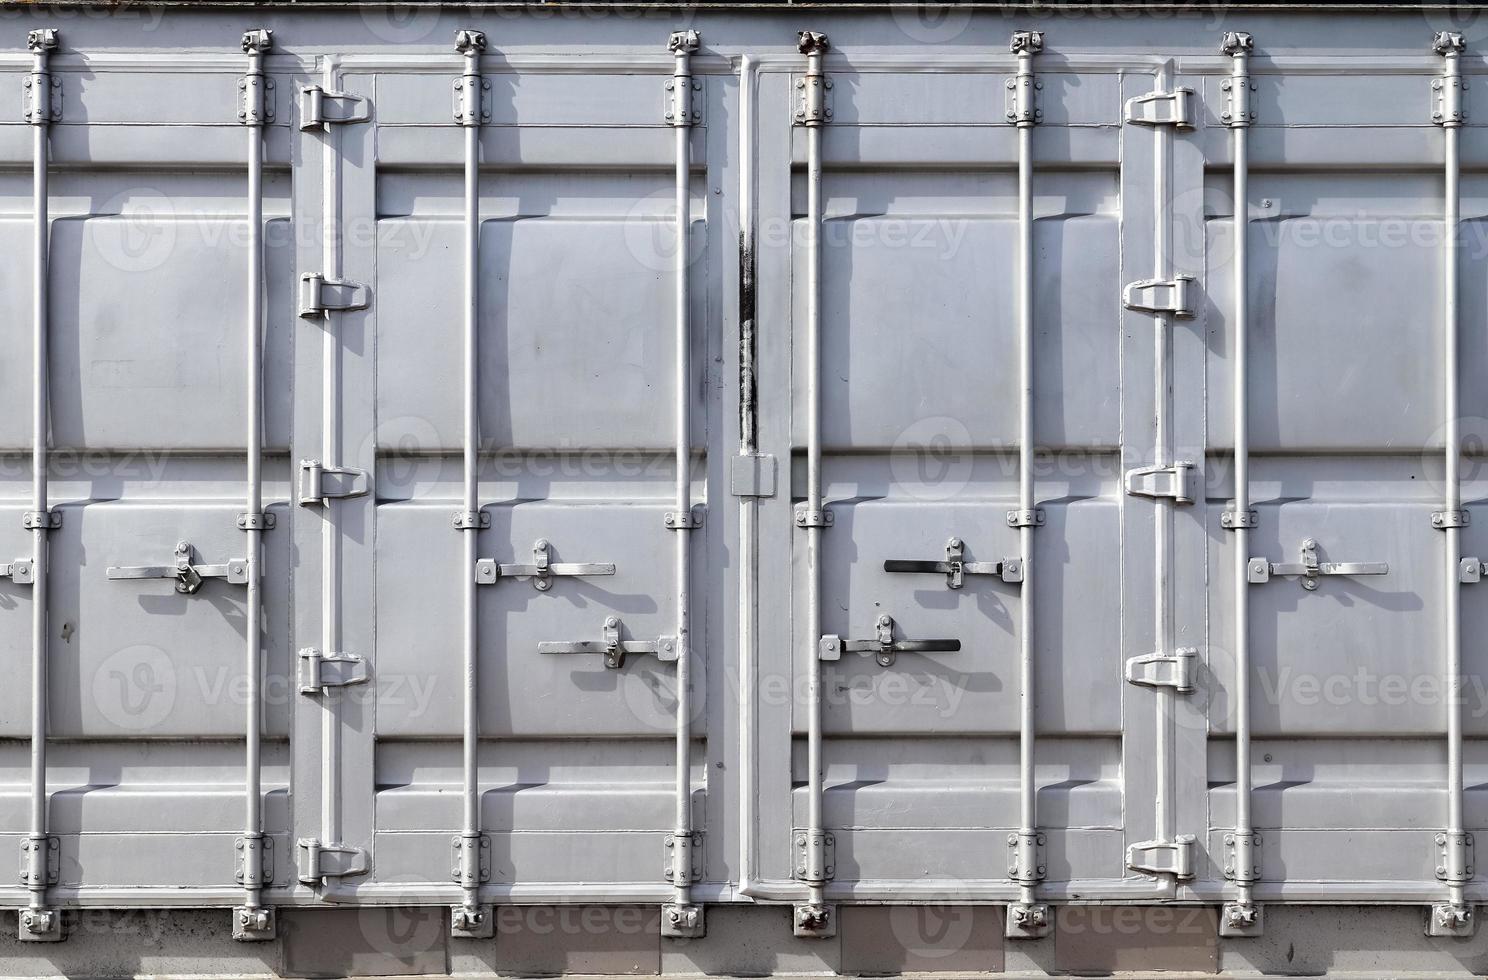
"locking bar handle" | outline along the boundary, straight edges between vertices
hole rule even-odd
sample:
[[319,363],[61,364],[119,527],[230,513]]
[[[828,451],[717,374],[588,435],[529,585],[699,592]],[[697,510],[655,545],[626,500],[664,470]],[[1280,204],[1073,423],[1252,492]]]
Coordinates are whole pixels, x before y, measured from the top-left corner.
[[601,639],[585,641],[543,641],[538,644],[539,654],[602,654],[605,659],[605,667],[611,669],[624,668],[627,655],[654,654],[660,662],[678,661],[679,657],[678,645],[674,637],[663,636],[653,640],[622,640],[622,621],[614,616],[605,619],[601,632]]
[[884,572],[942,574],[946,576],[948,589],[960,589],[964,586],[964,575],[998,575],[1006,583],[1021,583],[1023,579],[1023,561],[1017,557],[1006,557],[998,561],[964,561],[964,543],[960,538],[951,537],[946,544],[946,556],[944,560],[913,560],[891,559],[883,561]]
[[1293,563],[1273,563],[1264,558],[1250,558],[1247,568],[1247,579],[1252,584],[1263,584],[1273,576],[1300,577],[1303,588],[1312,591],[1318,587],[1320,576],[1362,576],[1388,574],[1389,567],[1387,562],[1327,562],[1318,560],[1318,544],[1315,539],[1309,538],[1303,541],[1300,550],[1301,561]]
[[554,577],[597,576],[607,576],[616,574],[616,565],[612,563],[551,562],[551,544],[545,539],[538,539],[533,547],[534,559],[532,563],[499,563],[492,559],[481,559],[476,562],[475,579],[476,584],[494,584],[502,578],[532,578],[534,587],[539,591],[549,591]]
[[174,564],[168,565],[126,566],[111,566],[106,569],[107,577],[112,580],[131,580],[160,578],[176,580],[175,591],[184,594],[196,594],[208,578],[224,578],[230,584],[247,585],[249,578],[247,559],[231,559],[225,563],[201,564],[193,562],[194,549],[190,543],[183,540],[176,544]]
[[892,617],[886,614],[879,617],[875,625],[875,635],[874,639],[844,640],[838,635],[823,635],[819,642],[819,659],[826,661],[840,660],[843,652],[868,654],[872,653],[880,666],[889,667],[894,665],[897,653],[959,652],[962,648],[960,639],[942,638],[916,640],[894,639],[895,622]]

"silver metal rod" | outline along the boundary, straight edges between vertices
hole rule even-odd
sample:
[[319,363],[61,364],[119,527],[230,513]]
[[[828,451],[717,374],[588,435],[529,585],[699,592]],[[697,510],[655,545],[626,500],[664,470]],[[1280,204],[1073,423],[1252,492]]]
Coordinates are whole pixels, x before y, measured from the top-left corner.
[[[467,839],[481,835],[479,771],[478,636],[477,586],[472,571],[477,560],[479,533],[479,377],[478,358],[480,193],[479,154],[481,88],[480,59],[486,40],[480,32],[460,31],[456,47],[464,57],[463,81],[469,107],[460,120],[464,137],[463,320],[462,329],[463,461],[462,512],[468,518],[461,529],[462,635],[463,684],[462,699],[462,835]],[[463,890],[463,905],[468,912],[479,914],[479,882],[466,879]]]
[[[1174,841],[1176,826],[1172,797],[1175,779],[1173,748],[1175,733],[1176,690],[1169,688],[1155,688],[1155,757],[1157,776],[1154,798],[1155,836],[1158,841]],[[1154,496],[1155,634],[1159,653],[1170,657],[1176,653],[1176,634],[1172,582],[1172,543],[1174,528],[1174,500]],[[1153,317],[1154,383],[1154,465],[1161,467],[1171,464],[1172,358],[1170,330],[1173,322],[1161,311]],[[1170,182],[1171,127],[1153,126],[1155,220],[1153,232],[1154,277],[1163,281],[1172,278],[1172,265],[1169,247],[1171,187]],[[1165,61],[1156,74],[1156,91],[1167,92],[1172,82],[1172,63]],[[1166,883],[1176,887],[1176,880],[1169,876],[1161,876]]]
[[[1249,78],[1248,73],[1249,35],[1237,35],[1244,40],[1225,46],[1232,57],[1231,88],[1234,111],[1229,121],[1233,152],[1233,319],[1234,371],[1232,395],[1234,474],[1234,547],[1232,553],[1232,584],[1235,620],[1234,687],[1236,779],[1235,787],[1235,832],[1238,838],[1254,834],[1251,811],[1252,786],[1250,696],[1249,587],[1246,569],[1250,552],[1250,522],[1248,410],[1248,151],[1247,147]],[[1239,877],[1236,884],[1238,905],[1250,906],[1253,888],[1247,877]]]
[[[34,582],[32,591],[31,684],[31,770],[29,839],[33,849],[40,848],[40,862],[33,859],[31,867],[45,871],[48,840],[47,748],[48,710],[47,653],[48,621],[48,534],[50,526],[48,482],[49,264],[49,200],[48,171],[50,100],[49,54],[58,44],[55,30],[31,31],[28,43],[33,56],[32,79],[33,192],[32,367],[32,497]],[[47,883],[45,873],[29,880],[29,907],[35,911],[46,907]]]
[[[807,700],[808,829],[815,835],[824,831],[823,797],[824,793],[822,715],[822,665],[817,648],[821,627],[821,523],[813,516],[822,513],[821,436],[821,319],[822,129],[820,120],[808,120],[806,128],[807,154],[807,223],[806,234],[807,262],[806,382],[807,442],[807,477],[806,510],[813,518],[806,529],[807,613]],[[822,76],[826,42],[813,46],[808,54],[808,85],[812,76]],[[810,880],[810,902],[817,906],[825,901],[825,882]]]
[[[244,839],[258,841],[263,833],[261,757],[263,690],[262,607],[262,499],[264,272],[263,255],[263,113],[264,53],[270,44],[268,31],[245,33],[242,44],[248,55],[246,105],[252,107],[243,120],[247,129],[248,157],[247,223],[249,235],[247,281],[246,352],[247,393],[245,520],[248,574],[245,602],[245,667],[247,696],[245,710],[245,796]],[[245,906],[251,910],[260,906],[262,886],[256,875],[244,874]]]

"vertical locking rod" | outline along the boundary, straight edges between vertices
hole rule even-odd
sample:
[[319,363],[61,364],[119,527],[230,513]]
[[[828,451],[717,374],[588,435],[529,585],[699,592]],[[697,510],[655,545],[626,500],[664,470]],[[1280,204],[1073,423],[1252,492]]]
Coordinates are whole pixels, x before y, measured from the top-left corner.
[[[1017,523],[1025,575],[1020,593],[1019,668],[1020,813],[1018,837],[1025,840],[1037,837],[1035,750],[1035,601],[1038,564],[1034,555],[1034,534],[1037,524],[1034,481],[1035,443],[1034,423],[1033,186],[1033,131],[1038,118],[1036,111],[1018,111],[1014,122],[1018,136],[1018,204],[1017,299],[1019,411],[1019,477]],[[1020,876],[1018,902],[1009,910],[1007,935],[1013,939],[1046,935],[1049,925],[1048,909],[1038,903],[1037,876]],[[1017,57],[1016,91],[1032,99],[1036,90],[1032,60],[1043,48],[1043,32],[1019,31],[1013,34],[1009,48]]]
[[[676,238],[674,261],[674,424],[675,466],[674,579],[677,639],[675,729],[675,807],[674,836],[676,843],[688,842],[682,852],[690,854],[693,841],[691,794],[691,630],[690,560],[691,532],[697,523],[691,518],[691,358],[689,304],[690,153],[692,83],[690,59],[701,43],[697,31],[680,31],[672,33],[667,47],[674,57],[672,126],[674,131],[675,167],[674,175]],[[691,902],[691,867],[678,862],[673,865],[673,902],[663,910],[663,933],[670,936],[695,937],[703,935],[703,910]]]
[[[463,691],[462,696],[462,837],[467,840],[481,837],[479,774],[478,633],[477,585],[470,571],[476,566],[479,537],[479,408],[478,327],[479,305],[479,160],[481,79],[479,63],[487,41],[483,32],[462,30],[456,34],[456,49],[463,57],[463,83],[476,111],[464,113],[460,121],[464,138],[464,171],[462,347],[463,456],[462,513],[476,518],[460,523],[461,553]],[[479,875],[467,875],[462,882],[462,907],[454,914],[460,925],[468,931],[483,932],[490,926],[490,914],[479,905]]]
[[247,222],[249,235],[247,281],[246,352],[247,394],[245,520],[241,522],[247,538],[246,561],[248,576],[245,600],[245,672],[246,678],[244,855],[248,862],[243,865],[244,905],[236,911],[235,936],[258,938],[273,934],[268,914],[261,904],[262,881],[256,865],[263,836],[261,781],[261,738],[263,679],[261,565],[264,524],[262,482],[264,279],[263,243],[264,85],[264,57],[272,43],[270,31],[260,30],[245,32],[241,42],[249,62],[244,84],[245,112],[242,118],[247,132],[248,167]]
[[[1248,129],[1250,125],[1248,57],[1253,45],[1249,33],[1226,33],[1221,51],[1231,57],[1231,113],[1225,121],[1231,130],[1233,159],[1233,317],[1231,322],[1234,356],[1232,401],[1234,506],[1229,526],[1235,536],[1232,556],[1232,597],[1235,618],[1234,685],[1236,783],[1235,787],[1235,835],[1238,841],[1254,840],[1251,807],[1252,788],[1251,755],[1249,599],[1250,513],[1248,410]],[[1221,928],[1239,935],[1258,925],[1258,911],[1252,901],[1253,864],[1248,860],[1235,864],[1235,900],[1224,907]]]
[[36,109],[32,115],[33,156],[32,401],[32,530],[33,564],[31,662],[31,772],[29,838],[31,860],[27,879],[30,893],[28,907],[21,915],[20,932],[22,939],[61,939],[59,910],[47,908],[48,867],[47,722],[48,691],[46,646],[48,633],[48,534],[51,527],[48,486],[49,269],[49,191],[48,180],[50,72],[49,57],[58,44],[57,31],[48,29],[29,32],[28,45],[33,57],[32,95]]

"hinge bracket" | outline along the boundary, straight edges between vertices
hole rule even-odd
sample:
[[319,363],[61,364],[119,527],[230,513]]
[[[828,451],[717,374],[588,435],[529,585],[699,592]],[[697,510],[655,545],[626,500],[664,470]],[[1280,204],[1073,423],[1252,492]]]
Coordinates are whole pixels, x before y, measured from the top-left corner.
[[60,880],[60,839],[54,835],[32,835],[20,840],[19,878],[22,884],[31,888],[57,885]]
[[694,832],[687,834],[667,834],[664,840],[665,862],[663,873],[665,880],[674,885],[688,885],[701,880],[703,876],[701,834]]
[[1435,124],[1446,127],[1460,127],[1467,119],[1464,91],[1468,88],[1468,81],[1460,75],[1460,56],[1465,47],[1463,35],[1455,32],[1436,32],[1433,41],[1433,51],[1448,58],[1447,73],[1432,80],[1431,118]]
[[1041,507],[1029,510],[1011,510],[1006,512],[1007,525],[1011,527],[1040,527],[1045,525],[1045,514]]
[[370,870],[370,860],[366,851],[352,846],[337,844],[326,844],[317,839],[299,839],[297,843],[299,855],[298,881],[305,884],[316,884],[325,878],[354,876],[365,874]]
[[[63,112],[63,80],[49,72],[30,72],[23,79],[23,118],[32,125],[44,125],[55,122],[61,121]],[[44,97],[38,97],[38,93],[46,92]]]
[[1127,100],[1125,120],[1129,123],[1152,126],[1169,125],[1179,129],[1193,129],[1193,119],[1191,106],[1193,88],[1179,88],[1171,92],[1150,92]]
[[240,835],[235,841],[236,857],[235,881],[241,885],[251,888],[262,888],[272,886],[274,877],[273,864],[273,838],[261,833]]
[[1008,875],[1010,880],[1025,885],[1032,885],[1044,879],[1046,875],[1046,865],[1045,854],[1046,836],[1041,832],[1017,832],[1008,834]]
[[365,97],[336,92],[328,92],[318,86],[305,86],[300,89],[300,130],[309,130],[318,127],[328,130],[331,125],[366,121],[370,120],[371,104]]
[[1225,833],[1223,840],[1225,852],[1224,875],[1226,879],[1240,883],[1248,883],[1258,881],[1261,876],[1261,865],[1260,850],[1262,839],[1259,834]]
[[677,59],[676,73],[665,83],[664,118],[667,124],[676,127],[686,127],[701,121],[702,115],[699,103],[694,94],[702,90],[702,81],[693,79],[690,72],[690,56],[700,47],[701,37],[696,30],[674,31],[669,40],[668,49]]
[[1134,685],[1152,687],[1169,687],[1180,693],[1191,693],[1195,688],[1195,678],[1197,658],[1197,648],[1179,648],[1171,655],[1155,653],[1130,658],[1126,664],[1126,680]]
[[301,276],[299,296],[299,316],[312,317],[331,311],[347,311],[367,308],[370,301],[370,288],[364,284],[348,280],[334,280],[317,273],[306,273]]
[[772,454],[752,454],[732,456],[730,467],[731,495],[743,497],[774,497],[776,492],[776,460]]
[[30,530],[53,530],[61,527],[63,519],[61,510],[51,510],[47,511],[29,511],[22,514],[22,528]]
[[1466,527],[1470,525],[1470,516],[1468,511],[1464,509],[1458,510],[1433,512],[1430,517],[1433,528],[1442,529]]
[[1178,317],[1192,318],[1195,314],[1191,287],[1195,277],[1180,275],[1168,280],[1153,279],[1139,280],[1126,284],[1123,293],[1123,303],[1126,309],[1140,312],[1165,313]]
[[1178,504],[1192,504],[1195,500],[1193,489],[1194,463],[1184,461],[1165,466],[1150,466],[1131,469],[1125,475],[1125,489],[1128,494],[1156,498],[1171,498]]
[[794,856],[792,875],[793,879],[819,884],[831,880],[835,875],[835,835],[823,830],[796,829],[792,831]]
[[1171,875],[1180,881],[1194,878],[1193,857],[1196,838],[1192,835],[1180,835],[1171,841],[1146,841],[1130,845],[1127,850],[1126,862],[1129,869],[1151,875]]
[[251,73],[240,77],[238,85],[237,119],[241,125],[260,126],[273,123],[276,117],[275,104],[275,80],[271,76]]
[[363,496],[370,492],[370,476],[367,471],[359,468],[327,466],[317,460],[302,460],[300,464],[299,498],[302,506],[322,505],[329,499],[340,499]]
[[704,505],[699,504],[694,506],[685,512],[669,511],[664,514],[664,524],[667,529],[674,530],[689,530],[703,527],[706,510]]
[[803,505],[795,509],[794,516],[794,522],[797,527],[809,528],[814,527],[822,528],[833,526],[834,522],[834,515],[829,509],[825,508],[814,511]]
[[490,839],[485,833],[455,835],[451,840],[453,856],[452,877],[462,888],[473,888],[490,880],[491,869],[490,854]]
[[369,679],[367,664],[360,656],[342,653],[323,654],[318,648],[304,648],[299,651],[299,690],[301,694],[311,695],[327,693],[328,688],[364,683]]
[[452,81],[452,110],[454,120],[462,126],[474,126],[490,122],[492,113],[488,94],[491,87],[489,80],[479,76],[459,76]]
[[1436,879],[1451,883],[1462,883],[1472,880],[1474,876],[1474,839],[1472,834],[1464,832],[1445,832],[1435,835],[1434,841],[1435,847]]

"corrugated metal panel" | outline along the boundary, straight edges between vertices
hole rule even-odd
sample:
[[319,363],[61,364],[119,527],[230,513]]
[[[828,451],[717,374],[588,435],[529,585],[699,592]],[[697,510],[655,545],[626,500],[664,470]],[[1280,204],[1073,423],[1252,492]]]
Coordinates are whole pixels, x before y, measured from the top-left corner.
[[1045,935],[1052,903],[1221,904],[1224,935],[1257,934],[1265,904],[1320,902],[1430,904],[1433,934],[1471,932],[1472,834],[1484,821],[1476,590],[1483,531],[1462,518],[1482,496],[1483,206],[1478,119],[1453,116],[1488,36],[1431,11],[1337,21],[1309,13],[1008,17],[995,12],[483,11],[365,7],[266,11],[150,8],[13,25],[1,54],[0,233],[8,357],[0,358],[0,552],[17,558],[0,588],[0,638],[16,666],[0,698],[0,835],[19,863],[0,904],[23,910],[22,938],[57,938],[60,906],[233,907],[241,938],[272,938],[279,906],[451,906],[455,935],[488,936],[495,906],[527,903],[660,904],[662,936],[699,936],[711,904],[791,903],[800,936],[835,934],[840,904],[1006,904],[1009,939]]

